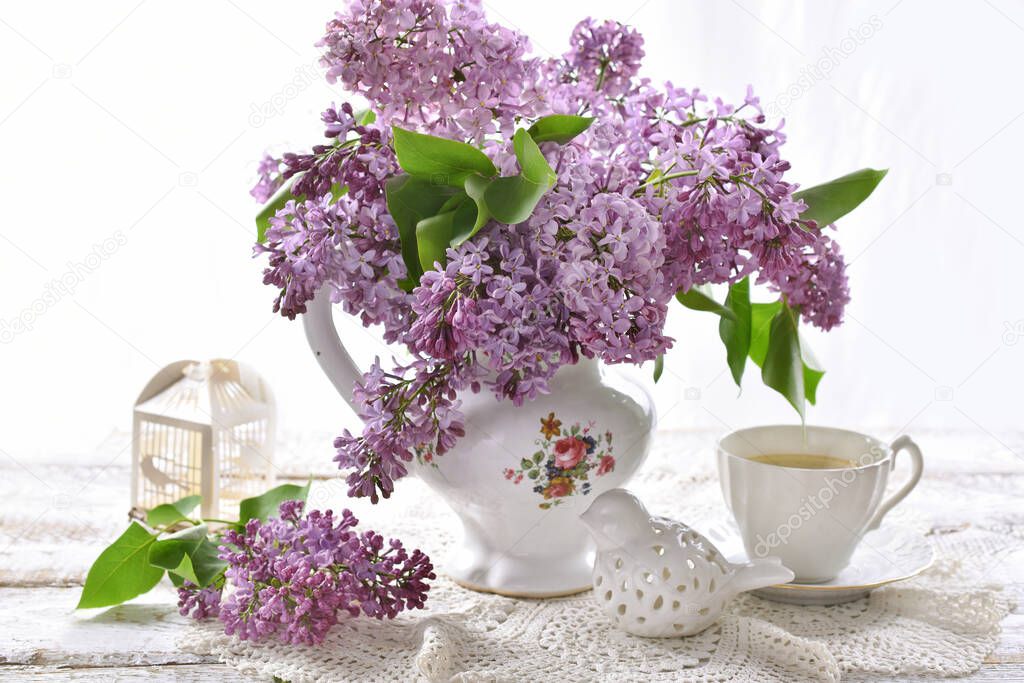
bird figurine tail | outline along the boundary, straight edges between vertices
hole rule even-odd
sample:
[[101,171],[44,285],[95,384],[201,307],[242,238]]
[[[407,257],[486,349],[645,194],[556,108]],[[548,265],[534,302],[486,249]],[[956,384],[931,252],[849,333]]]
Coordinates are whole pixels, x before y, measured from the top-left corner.
[[768,557],[757,559],[739,567],[732,583],[734,591],[741,592],[753,590],[779,584],[790,583],[795,577],[794,572],[782,564],[780,559],[776,557]]

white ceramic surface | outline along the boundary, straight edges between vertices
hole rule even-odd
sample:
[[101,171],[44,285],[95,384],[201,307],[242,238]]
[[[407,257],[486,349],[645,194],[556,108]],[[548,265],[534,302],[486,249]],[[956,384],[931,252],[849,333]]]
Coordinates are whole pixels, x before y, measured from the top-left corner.
[[[561,369],[550,383],[551,392],[516,408],[508,401],[499,401],[489,392],[461,394],[467,433],[452,450],[440,456],[420,452],[409,468],[443,497],[461,519],[464,534],[461,545],[440,569],[468,588],[516,596],[551,597],[589,590],[595,549],[579,516],[595,496],[625,483],[644,461],[651,443],[654,415],[653,402],[645,388],[615,370],[586,359]],[[352,387],[362,374],[344,349],[333,324],[330,304],[322,292],[309,306],[303,318],[308,341],[321,366],[345,400],[351,403]]]
[[[831,580],[815,584],[791,583],[771,586],[754,591],[755,595],[779,602],[801,605],[824,605],[845,603],[865,596],[874,588],[911,578],[928,568],[934,562],[934,551],[927,539],[911,530],[900,526],[888,524],[882,528],[867,532],[847,565]],[[743,562],[749,559],[738,530],[733,522],[710,525],[705,534],[731,562]]]
[[599,495],[581,517],[595,539],[598,550],[593,573],[594,596],[605,613],[624,630],[635,635],[647,637],[687,636],[701,632],[717,621],[726,602],[738,593],[792,580],[793,572],[781,565],[777,557],[730,563],[707,538],[682,523],[661,517],[653,517],[634,495],[623,489],[615,489]]
[[[890,446],[872,437],[852,431],[823,427],[767,426],[736,431],[721,439],[717,451],[720,484],[728,507],[733,514],[749,557],[779,556],[786,566],[793,570],[800,583],[817,583],[831,580],[846,566],[863,535],[878,526],[886,513],[912,490],[920,478],[923,468],[921,452],[909,437],[903,435]],[[749,459],[754,456],[781,453],[823,454],[857,462],[857,467],[837,469],[803,469],[760,463]],[[911,457],[912,471],[909,480],[888,498],[885,491],[896,454],[904,451]]]

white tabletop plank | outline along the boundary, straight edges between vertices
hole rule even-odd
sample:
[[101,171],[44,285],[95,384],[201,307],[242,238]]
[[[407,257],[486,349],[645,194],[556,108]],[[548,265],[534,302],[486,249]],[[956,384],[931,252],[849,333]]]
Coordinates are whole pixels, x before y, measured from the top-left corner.
[[156,666],[135,666],[79,668],[57,668],[34,666],[0,666],[0,675],[7,680],[38,681],[44,683],[57,683],[74,682],[96,683],[146,681],[179,681],[193,683],[225,683],[248,682],[255,680],[223,664],[181,665],[167,665]]
[[0,589],[3,608],[0,612],[0,660],[7,664],[74,667],[101,667],[207,663],[215,660],[181,651],[178,642],[188,621],[175,610],[176,596],[170,584],[162,584],[150,593],[126,604],[106,609],[74,610],[80,591],[79,587],[37,587]]

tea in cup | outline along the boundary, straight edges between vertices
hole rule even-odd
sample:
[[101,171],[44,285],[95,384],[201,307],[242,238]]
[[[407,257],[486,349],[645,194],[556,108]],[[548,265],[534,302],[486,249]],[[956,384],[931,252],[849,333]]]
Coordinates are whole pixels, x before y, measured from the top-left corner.
[[[868,435],[842,429],[798,426],[760,426],[734,432],[719,440],[717,454],[720,482],[725,500],[736,521],[749,557],[778,556],[795,574],[797,583],[819,583],[833,579],[847,564],[865,532],[877,528],[884,516],[915,487],[924,469],[920,448],[907,436],[901,436],[890,445]],[[905,451],[912,458],[911,478],[897,491],[886,499],[885,490],[897,453]]]

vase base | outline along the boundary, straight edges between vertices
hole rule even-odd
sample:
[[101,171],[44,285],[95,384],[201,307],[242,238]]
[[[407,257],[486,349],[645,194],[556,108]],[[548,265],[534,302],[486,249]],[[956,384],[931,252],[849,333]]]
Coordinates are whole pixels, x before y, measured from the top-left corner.
[[592,589],[592,584],[588,583],[577,588],[563,589],[552,591],[522,590],[497,588],[478,585],[453,576],[449,576],[455,583],[462,587],[473,591],[498,595],[505,597],[528,599],[545,599],[565,597],[575,595]]
[[479,543],[476,537],[467,535],[466,543],[457,550],[452,562],[443,564],[441,569],[459,585],[478,592],[487,592],[509,597],[526,598],[552,598],[576,594],[590,589],[592,584],[594,552],[587,543],[562,554],[537,556],[523,555],[513,555]]

